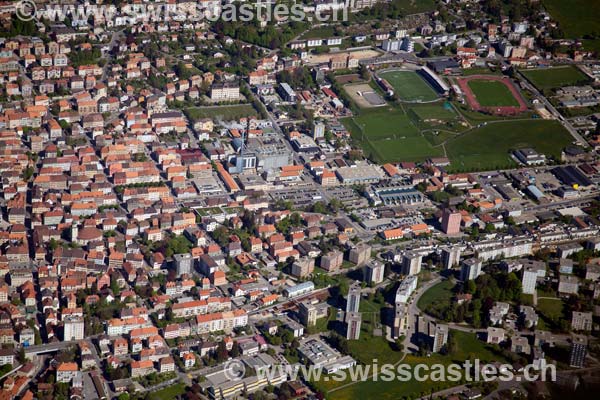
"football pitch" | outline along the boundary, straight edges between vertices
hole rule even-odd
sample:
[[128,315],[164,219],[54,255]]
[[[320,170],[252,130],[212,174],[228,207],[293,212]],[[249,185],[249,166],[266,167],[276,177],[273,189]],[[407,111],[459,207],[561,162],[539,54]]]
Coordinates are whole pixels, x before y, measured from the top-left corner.
[[442,154],[442,149],[433,147],[414,125],[403,111],[392,107],[387,107],[363,112],[358,116],[341,121],[351,133],[353,139],[360,143],[368,157],[381,163],[401,160],[406,161],[421,161],[432,156],[438,156]]
[[494,122],[470,131],[451,140],[446,144],[446,149],[451,162],[451,169],[463,171],[485,170],[512,167],[516,164],[510,155],[511,151],[521,148],[531,147],[543,154],[559,158],[562,149],[571,143],[573,139],[563,126],[558,121],[550,120],[533,119],[529,120]]
[[488,80],[471,80],[467,83],[479,104],[484,107],[519,106],[518,102],[508,88],[503,82]]
[[402,108],[390,107],[383,107],[362,112],[356,116],[342,120],[352,137],[363,149],[367,157],[379,163],[410,161],[423,161],[431,157],[447,156],[451,162],[449,172],[484,170],[512,167],[517,164],[511,157],[511,152],[517,148],[531,147],[550,157],[560,158],[561,150],[572,142],[572,137],[558,121],[536,119],[496,121],[486,123],[465,131],[453,131],[445,125],[428,126],[427,121],[435,116],[444,123],[457,123],[461,121],[453,112],[439,104],[417,105],[408,109],[408,116]]
[[562,67],[544,68],[522,71],[522,74],[535,86],[540,90],[545,90],[568,86],[578,85],[582,84],[589,83],[590,79],[581,71],[577,68],[573,66],[560,66]]
[[423,102],[438,100],[438,94],[417,72],[406,70],[407,71],[395,70],[380,73],[379,76],[387,81],[393,87],[395,92],[401,100],[409,102]]

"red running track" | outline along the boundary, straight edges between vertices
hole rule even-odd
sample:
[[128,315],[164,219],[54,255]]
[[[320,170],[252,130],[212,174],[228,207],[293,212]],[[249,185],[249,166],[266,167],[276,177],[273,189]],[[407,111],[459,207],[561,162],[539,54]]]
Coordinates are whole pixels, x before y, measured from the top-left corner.
[[[457,78],[457,83],[464,95],[469,106],[475,111],[484,111],[498,115],[515,115],[527,111],[528,109],[526,102],[512,81],[507,77],[491,75],[475,75],[461,78]],[[519,104],[519,106],[507,106],[483,107],[477,100],[474,94],[467,83],[472,80],[480,80],[497,81],[503,83],[510,91]]]

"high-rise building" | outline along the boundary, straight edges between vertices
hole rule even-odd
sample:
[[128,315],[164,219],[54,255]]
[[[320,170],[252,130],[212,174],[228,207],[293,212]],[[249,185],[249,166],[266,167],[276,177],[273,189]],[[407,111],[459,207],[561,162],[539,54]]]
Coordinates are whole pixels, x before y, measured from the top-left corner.
[[193,259],[190,253],[185,253],[183,254],[177,254],[173,255],[176,267],[176,273],[178,277],[184,274],[191,274],[192,270],[192,265]]
[[392,327],[392,337],[397,338],[406,333],[407,329],[409,325],[409,319],[408,307],[406,303],[396,302],[394,310],[394,317]]
[[64,318],[63,325],[63,340],[66,341],[79,340],[83,340],[85,336],[84,333],[84,318],[77,316],[68,316]]
[[572,367],[580,368],[584,367],[587,350],[587,337],[583,335],[573,335],[570,353],[570,358],[569,365]]
[[377,260],[373,260],[367,264],[364,271],[365,277],[365,281],[370,284],[377,284],[383,281],[384,277],[384,270],[385,268],[383,263]]
[[572,314],[571,329],[574,331],[591,331],[593,324],[593,316],[592,312],[583,312],[573,311]]
[[522,292],[525,294],[534,294],[536,289],[536,285],[538,276],[538,272],[537,269],[527,267],[523,269],[522,286]]
[[444,269],[449,269],[459,264],[460,260],[461,251],[460,247],[456,246],[446,247],[442,249],[442,254],[441,256]]
[[313,273],[315,265],[315,259],[308,257],[304,257],[297,260],[292,264],[291,271],[291,275],[302,278],[307,276]]
[[357,265],[360,265],[368,262],[371,257],[371,246],[364,243],[360,243],[349,251],[349,255],[348,257],[349,261]]
[[313,134],[313,139],[317,139],[322,138],[325,136],[325,125],[321,122],[316,122],[314,123]]
[[449,209],[444,209],[442,217],[442,228],[443,232],[449,235],[455,235],[460,233],[460,229],[462,218],[460,212],[453,211]]
[[359,312],[360,301],[361,293],[361,287],[360,282],[355,282],[349,287],[346,306],[346,316],[350,313],[355,313]]
[[322,256],[320,262],[320,267],[327,271],[337,271],[342,266],[343,262],[343,252],[336,250],[334,250]]
[[422,255],[416,252],[408,251],[403,255],[402,262],[402,267],[401,272],[405,275],[416,275],[420,273],[421,269],[422,259]]
[[301,322],[306,326],[312,326],[316,324],[317,316],[317,308],[312,304],[308,302],[302,302],[299,306],[299,313]]
[[360,336],[361,318],[361,314],[357,312],[346,313],[346,325],[347,323],[346,339],[351,340],[358,340]]
[[448,338],[448,326],[443,324],[437,324],[433,333],[433,343],[432,348],[433,352],[439,352],[443,347],[443,346],[447,344]]
[[482,261],[476,258],[470,258],[462,262],[461,269],[460,277],[462,281],[475,280],[481,273],[482,265]]

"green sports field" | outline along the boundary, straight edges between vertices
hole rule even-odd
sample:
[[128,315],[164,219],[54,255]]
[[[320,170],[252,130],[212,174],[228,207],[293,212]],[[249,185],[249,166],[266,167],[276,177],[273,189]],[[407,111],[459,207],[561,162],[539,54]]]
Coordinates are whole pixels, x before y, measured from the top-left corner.
[[480,105],[484,107],[520,106],[516,98],[515,99],[512,93],[504,83],[498,81],[488,80],[478,80],[474,79],[469,81],[467,83]]
[[456,113],[451,109],[438,104],[427,104],[425,105],[416,105],[410,108],[420,120],[441,120],[445,121],[453,119],[457,117]]
[[464,121],[463,117],[452,108],[439,103],[415,104],[407,107],[389,106],[365,110],[353,117],[342,119],[342,122],[351,134],[354,141],[362,147],[366,156],[378,163],[409,161],[423,161],[431,157],[447,156],[451,162],[449,170],[455,172],[482,170],[489,170],[516,166],[511,156],[512,149],[531,147],[549,157],[560,158],[561,151],[573,141],[572,137],[558,121],[537,119],[523,119],[474,122],[471,129]]
[[401,100],[409,102],[414,102],[435,101],[438,97],[436,92],[416,71],[389,71],[379,74],[380,77],[388,81],[389,84],[393,86],[395,92]]
[[569,86],[589,83],[590,79],[581,71],[577,68],[573,66],[562,66],[560,67],[526,70],[522,71],[522,74],[534,85],[540,90],[547,90],[557,88],[564,86]]
[[352,138],[361,144],[367,156],[376,161],[382,163],[394,161],[421,161],[432,156],[438,156],[442,154],[442,148],[435,148],[422,136],[420,132],[412,123],[409,117],[399,108],[387,107],[363,112],[358,116],[342,120],[347,129],[351,132]]
[[516,164],[510,156],[511,151],[518,148],[531,147],[544,154],[558,158],[563,148],[570,144],[573,139],[563,126],[558,121],[537,119],[527,120],[494,122],[468,132],[453,139],[447,143],[446,149],[451,162],[450,169],[463,171],[476,170],[488,170],[513,166]]

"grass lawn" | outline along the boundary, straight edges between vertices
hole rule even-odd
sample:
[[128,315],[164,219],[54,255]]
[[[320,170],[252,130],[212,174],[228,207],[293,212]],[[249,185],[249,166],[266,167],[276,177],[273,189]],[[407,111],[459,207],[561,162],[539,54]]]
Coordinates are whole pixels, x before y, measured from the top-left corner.
[[258,116],[257,112],[251,104],[242,104],[238,105],[203,107],[197,107],[189,108],[184,111],[188,118],[194,121],[204,118],[221,118],[225,120],[236,120],[243,117],[254,116]]
[[533,296],[532,294],[528,294],[522,293],[521,296],[521,303],[524,305],[533,306]]
[[456,137],[456,134],[441,131],[436,133],[432,131],[428,131],[428,132],[423,133],[423,135],[433,146],[437,146],[442,144]]
[[432,101],[438,98],[436,91],[415,71],[388,71],[380,74],[380,77],[387,80],[394,88],[394,90],[402,100],[411,102],[418,101]]
[[379,313],[382,307],[382,305],[371,300],[363,298],[361,298],[359,309],[360,312],[375,313]]
[[453,295],[452,289],[453,289],[456,283],[451,280],[445,280],[435,285],[422,294],[417,303],[417,307],[422,310],[435,303],[444,302],[449,302]]
[[552,17],[558,21],[561,29],[565,34],[565,37],[570,39],[581,38],[587,34],[597,34],[600,30],[600,22],[597,15],[600,15],[600,2],[596,0],[571,0],[567,1],[563,0],[543,0],[544,5]]
[[149,394],[149,398],[152,400],[173,399],[180,395],[185,394],[185,385],[182,383],[178,383],[173,385],[157,391],[153,392]]
[[577,68],[573,66],[562,66],[559,67],[536,69],[522,71],[522,74],[534,85],[540,90],[547,90],[560,87],[588,83],[589,79],[586,75]]
[[325,39],[330,38],[335,36],[334,33],[335,31],[334,26],[326,25],[327,26],[322,26],[311,29],[305,32],[301,35],[300,39]]
[[393,161],[421,161],[432,156],[438,156],[442,154],[442,149],[433,147],[422,135],[409,118],[401,109],[390,107],[371,110],[363,110],[358,116],[342,120],[347,129],[351,132],[353,139],[361,143],[366,155],[377,162],[382,163]]
[[556,292],[553,290],[546,291],[548,290],[538,289],[537,290],[537,294],[538,298],[541,297],[546,297],[557,298]]
[[422,161],[430,157],[435,157],[442,156],[443,152],[441,148],[434,148],[430,142],[422,136],[416,137],[403,137],[395,141],[386,141],[386,140],[375,142],[373,144],[381,159],[391,161]]
[[463,117],[457,113],[450,103],[430,103],[428,104],[414,104],[409,107],[406,114],[411,118],[416,127],[423,133],[423,135],[432,145],[437,146],[459,133],[469,128]]
[[424,120],[436,119],[441,120],[451,120],[457,117],[457,115],[452,108],[446,107],[440,104],[425,104],[421,105],[415,105],[410,108],[415,114],[419,119]]
[[[330,391],[350,382],[318,382],[317,387],[326,392],[327,398],[336,400],[369,399],[376,397],[381,400],[395,400],[410,397],[417,397],[429,394],[432,389],[436,391],[447,387],[456,386],[456,382],[449,381],[445,382],[419,381],[412,379],[408,381],[386,381],[370,379],[336,390]],[[456,346],[451,354],[443,356],[439,354],[433,354],[429,357],[419,357],[410,355],[405,358],[402,363],[412,366],[419,364],[425,364],[430,366],[434,364],[441,364],[448,365],[455,362],[461,362],[467,359],[479,359],[483,361],[503,361],[500,356],[491,351],[485,343],[477,339],[474,334],[451,330],[450,333]],[[381,366],[384,362],[379,358],[377,365]],[[368,363],[372,363],[371,359],[377,357],[373,356]]]
[[389,107],[384,109],[382,108],[374,110],[362,111],[359,116],[354,118],[355,123],[362,129],[362,131],[369,140],[377,140],[398,139],[402,137],[414,137],[419,136],[418,130],[412,125],[410,120],[405,113],[398,109]]
[[600,52],[600,39],[583,39],[582,41],[584,49],[595,52]]
[[392,348],[392,344],[387,341],[384,337],[376,337],[364,332],[361,325],[361,335],[359,340],[352,340],[348,342],[350,352],[356,360],[364,364],[369,364],[373,362],[373,359],[377,359],[381,364],[386,363],[394,363],[400,360],[402,356],[402,352],[396,351]]
[[505,84],[497,81],[483,80],[472,80],[467,82],[469,87],[472,90],[477,100],[481,106],[486,107],[513,106],[519,106],[518,102]]
[[317,319],[315,325],[308,328],[308,331],[312,334],[323,332],[326,332],[330,330],[329,323],[335,320],[336,310],[329,306],[328,315],[325,317]]
[[465,105],[457,102],[452,103],[464,119],[468,120],[472,125],[476,125],[482,122],[499,121],[503,120],[505,121],[517,119],[521,119],[528,118],[532,117],[535,113],[530,111],[516,115],[499,116],[497,115],[486,114],[472,110]]
[[572,138],[558,121],[548,120],[533,120],[506,121],[491,123],[468,132],[447,143],[446,148],[452,163],[450,169],[455,171],[488,170],[516,165],[508,153],[517,148],[531,147],[542,153],[559,158],[562,149],[572,142]]
[[538,300],[537,309],[539,312],[549,319],[553,321],[557,321],[564,316],[563,307],[564,309],[564,304],[562,300],[558,298],[554,299],[545,298]]
[[435,0],[403,0],[398,2],[397,3],[401,11],[406,15],[408,14],[421,13],[435,10]]

